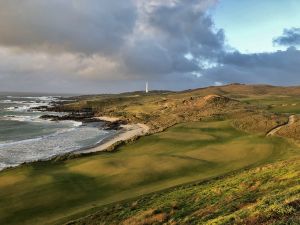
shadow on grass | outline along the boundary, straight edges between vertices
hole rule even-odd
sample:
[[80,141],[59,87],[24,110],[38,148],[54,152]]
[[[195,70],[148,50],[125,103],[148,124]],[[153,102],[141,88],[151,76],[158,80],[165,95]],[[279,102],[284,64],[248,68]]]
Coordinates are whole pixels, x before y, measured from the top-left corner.
[[[22,224],[26,222],[34,221],[38,218],[44,217],[51,218],[51,214],[56,215],[61,212],[65,212],[69,210],[93,201],[102,197],[107,191],[102,192],[98,190],[109,190],[110,186],[106,182],[100,183],[94,178],[81,174],[64,171],[68,171],[62,163],[56,163],[43,162],[34,164],[30,174],[31,180],[38,182],[41,174],[51,177],[51,182],[44,184],[31,184],[36,185],[35,192],[27,195],[29,193],[23,193],[23,196],[19,197],[19,195],[13,197],[15,199],[3,199],[0,201],[7,201],[9,206],[10,201],[18,202],[19,207],[12,210],[6,209],[6,213],[0,217],[0,224]],[[46,163],[49,166],[45,166]]]

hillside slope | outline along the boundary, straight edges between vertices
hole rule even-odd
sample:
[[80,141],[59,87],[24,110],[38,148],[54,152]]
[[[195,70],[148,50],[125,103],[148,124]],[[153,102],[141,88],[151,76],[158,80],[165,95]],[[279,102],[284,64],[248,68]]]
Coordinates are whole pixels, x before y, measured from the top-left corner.
[[20,224],[24,225],[43,224],[53,224],[57,221],[68,221],[69,218],[78,217],[78,213],[85,216],[96,206],[100,206],[172,187],[178,185],[216,177],[246,167],[252,167],[295,155],[299,152],[299,147],[281,138],[275,137],[267,138],[263,136],[250,134],[237,130],[231,126],[230,120],[192,122],[179,124],[159,133],[143,137],[132,143],[121,146],[114,152],[104,152],[62,161],[55,161],[41,162],[24,165],[0,173],[0,224]]
[[[59,160],[33,163],[0,172],[0,224],[58,224],[91,214],[94,214],[76,222],[84,224],[109,224],[114,223],[141,224],[143,220],[149,223],[190,224],[199,222],[204,224],[220,220],[221,222],[233,217],[230,221],[255,224],[259,221],[271,222],[276,214],[266,218],[260,216],[252,218],[264,203],[261,202],[262,195],[269,195],[271,204],[268,210],[283,211],[277,219],[286,222],[288,214],[295,222],[298,217],[298,202],[299,174],[294,175],[299,163],[294,157],[299,155],[299,147],[295,141],[278,137],[266,137],[267,133],[275,127],[288,124],[276,134],[285,137],[298,139],[298,120],[288,125],[290,113],[298,110],[298,96],[265,95],[264,88],[280,90],[280,87],[259,87],[234,84],[221,87],[212,87],[183,92],[154,92],[146,94],[140,92],[115,95],[85,96],[78,98],[76,102],[59,106],[60,110],[92,112],[92,116],[109,116],[118,117],[128,123],[146,123],[151,129],[151,134],[134,141],[117,145],[113,152],[104,152],[77,157],[63,157]],[[271,165],[274,171],[272,175],[271,168],[265,177],[262,169],[240,173],[201,185],[197,185],[186,195],[179,190],[194,187],[184,184],[212,178],[245,168],[252,168],[277,161],[285,159],[286,171],[282,168],[284,163]],[[119,209],[120,201],[150,193],[161,190],[161,194],[140,197],[142,204],[129,202],[138,207],[127,207],[126,203]],[[294,208],[286,214],[286,203],[281,201],[281,193]],[[286,114],[279,113],[280,107],[287,102],[297,105],[285,108]],[[294,200],[289,194],[284,192],[284,187],[296,191]],[[170,210],[165,204],[172,201],[181,203]],[[282,171],[288,175],[284,180],[277,179],[276,174],[282,175]],[[115,204],[113,208],[102,208],[105,204]],[[273,108],[270,104],[275,98],[278,105]],[[185,185],[168,191],[162,191],[178,185]],[[194,201],[194,195],[199,195],[200,201]],[[253,204],[257,207],[254,211],[249,210]],[[280,189],[276,189],[279,182],[283,182]],[[262,189],[255,188],[256,181]],[[236,95],[239,91],[245,95]],[[276,206],[276,199],[280,200]],[[170,192],[175,193],[168,197]],[[232,93],[225,91],[231,89]],[[299,88],[294,88],[296,93]],[[219,93],[213,93],[215,89]]]
[[234,83],[236,84],[232,84],[221,86],[215,86],[202,88],[191,90],[183,91],[186,93],[195,93],[203,95],[212,94],[214,94],[223,95],[235,98],[247,96],[252,95],[274,95],[281,96],[279,95],[296,96],[300,96],[300,87],[298,86],[282,87],[283,86],[262,85],[264,84],[258,85],[259,84],[253,85],[249,85]]
[[95,224],[126,225],[178,224],[185,224],[189,225],[196,224],[238,224],[243,225],[247,224],[251,225],[262,224],[300,224],[300,158],[295,158],[288,161],[278,162],[217,179],[207,182],[192,184],[178,187],[162,192],[146,196],[122,203],[107,206],[101,208],[95,213],[73,222],[69,222],[68,225],[91,225]]
[[274,127],[283,124],[287,122],[288,118],[287,116],[277,114],[250,104],[231,98],[225,96],[211,93],[218,87],[209,88],[203,89],[207,95],[203,95],[202,90],[199,94],[197,90],[187,92],[171,93],[161,94],[153,93],[149,95],[137,95],[129,96],[127,95],[109,98],[109,99],[96,96],[87,100],[80,100],[74,103],[64,105],[62,110],[73,110],[77,111],[83,109],[89,108],[93,111],[95,116],[108,116],[117,117],[129,123],[145,123],[150,127],[152,133],[160,132],[176,124],[184,122],[199,121],[208,118],[231,118],[235,120],[235,126],[240,129],[249,132],[256,132],[264,134]]

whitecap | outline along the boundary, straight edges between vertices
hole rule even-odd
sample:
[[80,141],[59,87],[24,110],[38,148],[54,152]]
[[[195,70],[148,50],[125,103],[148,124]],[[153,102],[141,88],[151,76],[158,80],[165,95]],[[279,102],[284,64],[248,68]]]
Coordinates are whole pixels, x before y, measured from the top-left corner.
[[53,101],[60,100],[58,99],[62,96],[7,96],[7,98],[18,99],[30,99],[42,101],[48,101],[46,102]]
[[32,139],[14,142],[6,143],[0,143],[0,163],[4,164],[8,163],[15,164],[20,164],[26,162],[31,162],[39,160],[46,160],[58,155],[64,154],[70,152],[86,147],[97,144],[98,143],[111,134],[111,133],[99,129],[94,127],[79,127],[67,129],[63,129],[53,134],[43,136]]
[[7,116],[3,116],[3,118],[13,121],[26,122],[41,122],[46,121],[48,120],[44,120],[40,119],[40,116],[36,115],[37,116],[29,115],[31,116],[21,115],[5,115]]
[[50,102],[46,103],[48,102],[39,102],[41,103],[34,102],[30,101],[32,102],[24,102],[21,101],[17,102],[12,102],[10,103],[22,104],[18,106],[8,107],[4,109],[8,111],[19,112],[27,112],[27,111],[32,109],[33,108],[44,106],[49,106],[50,104]]
[[1,100],[0,103],[2,104],[13,103],[11,100]]

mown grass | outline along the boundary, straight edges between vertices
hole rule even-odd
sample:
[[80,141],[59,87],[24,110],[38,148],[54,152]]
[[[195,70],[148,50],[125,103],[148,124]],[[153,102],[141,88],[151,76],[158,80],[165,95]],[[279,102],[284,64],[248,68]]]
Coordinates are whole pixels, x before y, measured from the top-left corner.
[[93,214],[76,221],[70,222],[69,225],[97,224],[124,225],[170,224],[174,225],[179,224],[185,224],[189,225],[198,224],[204,224],[208,225],[222,224],[226,225],[233,224],[250,224],[254,225],[261,224],[300,224],[300,157],[271,164],[237,173],[207,182],[200,183],[181,186],[165,191],[117,204],[115,204],[100,208]]
[[267,96],[247,96],[249,97],[238,99],[244,102],[248,102],[248,103],[264,107],[266,109],[272,112],[279,113],[283,113],[300,114],[300,101],[299,97],[295,96],[272,96],[265,95]]
[[87,213],[94,208],[102,205],[138,196],[185,183],[213,177],[251,165],[257,165],[286,157],[294,152],[299,151],[297,147],[281,138],[265,138],[261,136],[247,134],[232,128],[229,121],[182,123],[169,129],[164,132],[142,138],[135,142],[119,148],[117,152],[94,155],[61,162],[40,162],[1,172],[0,177],[0,224],[51,224],[57,221],[64,221],[76,217],[77,213]]

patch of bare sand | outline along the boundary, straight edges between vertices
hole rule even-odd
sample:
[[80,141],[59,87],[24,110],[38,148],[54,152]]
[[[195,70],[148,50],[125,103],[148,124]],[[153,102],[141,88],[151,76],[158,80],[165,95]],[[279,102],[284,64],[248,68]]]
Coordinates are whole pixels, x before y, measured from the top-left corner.
[[120,120],[120,119],[116,117],[111,117],[104,116],[100,117],[95,117],[95,119],[98,119],[102,121],[115,122]]
[[[142,136],[148,133],[149,129],[147,125],[139,123],[140,124],[133,124],[121,125],[122,128],[120,132],[113,137],[99,144],[98,146],[87,149],[76,151],[75,154],[83,154],[104,151],[114,144],[121,141],[125,141],[137,136]],[[112,122],[119,120],[118,118],[104,117],[97,117],[98,119],[102,118],[101,120]]]

